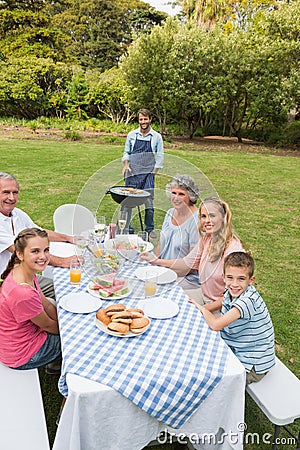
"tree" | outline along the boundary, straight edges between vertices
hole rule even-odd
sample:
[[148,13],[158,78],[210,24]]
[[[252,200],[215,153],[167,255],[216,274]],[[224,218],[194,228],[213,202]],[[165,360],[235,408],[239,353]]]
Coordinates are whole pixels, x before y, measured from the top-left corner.
[[2,61],[0,65],[0,115],[31,118],[32,119],[39,116],[60,115],[60,111],[63,106],[68,82],[71,76],[70,67],[62,63],[55,63],[50,59],[37,58],[33,56],[29,57],[11,57],[6,61]]
[[2,58],[8,58],[11,56],[26,56],[33,55],[38,57],[47,58],[51,57],[55,60],[67,60],[65,49],[66,40],[60,31],[51,24],[51,18],[44,10],[37,11],[33,11],[29,9],[25,10],[16,7],[9,10],[4,9],[0,7],[0,37]]
[[225,18],[227,9],[227,0],[181,0],[177,2],[182,8],[182,10],[188,21],[192,21],[198,25],[204,25],[206,29],[210,29],[217,21]]
[[143,106],[148,108],[155,114],[159,121],[161,132],[165,134],[166,128],[167,110],[169,113],[171,101],[169,88],[172,81],[169,77],[168,69],[170,65],[169,58],[173,43],[174,37],[178,31],[179,27],[179,23],[169,18],[162,27],[155,26],[149,35],[142,35],[138,37],[128,49],[128,53],[121,60],[120,67],[122,72],[129,87],[129,104],[132,110],[138,110]]
[[125,122],[127,125],[134,115],[130,108],[128,103],[129,89],[125,81],[123,74],[119,68],[112,68],[102,73],[97,69],[86,72],[86,80],[89,87],[89,91],[86,98],[92,116],[96,116],[100,114],[101,117],[110,118],[114,123]]
[[54,16],[53,21],[67,37],[67,47],[68,51],[81,66],[88,69],[97,68],[103,71],[117,65],[120,56],[126,51],[127,47],[132,41],[134,34],[151,28],[153,24],[160,23],[166,16],[162,13],[153,13],[153,10],[146,4],[138,0],[106,0],[105,2],[97,0],[69,0],[69,7],[62,12]]

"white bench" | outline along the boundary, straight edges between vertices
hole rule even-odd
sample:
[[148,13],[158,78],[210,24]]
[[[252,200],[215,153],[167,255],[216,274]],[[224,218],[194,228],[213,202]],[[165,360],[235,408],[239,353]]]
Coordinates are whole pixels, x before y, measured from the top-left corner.
[[300,450],[300,431],[298,437],[294,436],[286,426],[294,422],[294,420],[300,417],[300,381],[276,356],[276,365],[270,371],[261,381],[252,383],[247,386],[246,390],[269,420],[275,425],[275,429],[272,448],[274,450],[278,448],[277,445],[281,426],[294,438],[297,443],[297,450]]
[[20,371],[9,368],[0,363],[0,450],[15,450],[19,449],[26,450],[50,450],[40,385],[38,373],[38,369]]

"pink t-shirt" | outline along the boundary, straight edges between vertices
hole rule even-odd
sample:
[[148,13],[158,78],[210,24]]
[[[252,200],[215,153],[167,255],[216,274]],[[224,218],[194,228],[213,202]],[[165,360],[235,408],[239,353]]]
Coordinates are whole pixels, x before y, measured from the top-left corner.
[[222,278],[223,266],[225,257],[232,252],[241,251],[245,251],[240,240],[236,238],[232,238],[224,253],[221,258],[214,262],[210,262],[208,259],[208,253],[211,240],[211,236],[203,236],[199,241],[198,245],[194,247],[192,251],[185,257],[183,259],[186,265],[192,269],[197,269],[199,273],[199,278],[201,285],[202,293],[211,300],[216,300],[224,295],[225,285]]
[[34,277],[35,284],[38,288],[37,290],[28,285],[20,285],[15,281],[10,273],[3,283],[0,295],[0,361],[6,365],[12,367],[18,367],[28,362],[33,355],[42,347],[47,337],[47,333],[30,320],[35,317],[43,311],[42,301],[36,277]]

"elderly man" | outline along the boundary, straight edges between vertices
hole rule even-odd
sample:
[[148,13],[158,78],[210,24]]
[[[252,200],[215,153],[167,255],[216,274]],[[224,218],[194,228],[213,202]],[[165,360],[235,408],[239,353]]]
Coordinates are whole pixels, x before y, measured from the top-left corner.
[[[15,177],[5,172],[0,172],[0,276],[6,267],[9,260],[14,249],[14,240],[20,231],[26,228],[38,227],[25,212],[16,207],[18,201],[19,189],[19,183]],[[43,276],[39,276],[39,284],[45,296],[55,298],[54,288],[52,280]],[[68,242],[73,243],[73,237],[46,229],[50,241],[63,242]],[[65,267],[69,267],[70,261],[73,257],[63,258],[51,255],[50,260],[50,264],[54,266]]]

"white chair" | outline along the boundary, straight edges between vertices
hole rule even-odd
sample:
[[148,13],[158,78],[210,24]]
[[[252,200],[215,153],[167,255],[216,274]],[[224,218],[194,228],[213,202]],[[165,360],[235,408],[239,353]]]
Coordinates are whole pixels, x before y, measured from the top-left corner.
[[294,436],[286,426],[294,422],[300,415],[300,381],[276,356],[276,365],[270,371],[261,381],[252,383],[247,386],[246,390],[269,420],[275,425],[275,429],[272,448],[274,450],[278,448],[277,446],[281,426],[295,439],[296,449],[300,449],[300,431],[298,437]]
[[93,214],[90,210],[83,206],[79,204],[63,204],[56,209],[53,215],[54,229],[58,232],[71,235],[77,235],[84,231],[91,229],[94,229],[95,223],[95,219]]
[[38,370],[36,369],[20,371],[9,368],[0,363],[0,449],[7,450],[14,450],[18,449],[27,450],[50,450],[42,398],[39,381]]

